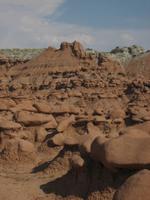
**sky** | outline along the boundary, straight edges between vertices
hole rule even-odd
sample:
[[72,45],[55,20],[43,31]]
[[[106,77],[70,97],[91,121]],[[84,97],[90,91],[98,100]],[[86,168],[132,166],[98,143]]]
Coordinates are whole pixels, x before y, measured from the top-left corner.
[[129,46],[135,44],[143,46],[146,50],[150,49],[150,0],[125,0],[127,1],[119,0],[0,0],[0,48],[41,48],[50,46],[59,47],[60,43],[64,41],[72,42],[72,41],[76,40],[82,43],[85,48],[92,48],[103,51],[108,51],[118,46],[122,47],[125,46]]

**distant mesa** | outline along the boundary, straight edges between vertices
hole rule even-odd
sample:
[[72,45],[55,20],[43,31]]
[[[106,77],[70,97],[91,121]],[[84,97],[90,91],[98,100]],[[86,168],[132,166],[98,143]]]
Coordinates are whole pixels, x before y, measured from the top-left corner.
[[[123,73],[123,74],[127,72],[129,76],[135,76],[141,75],[145,77],[149,78],[150,70],[149,64],[150,56],[150,51],[145,52],[143,47],[135,45],[128,47],[117,47],[109,52],[99,52],[93,49],[89,48],[85,49],[77,40],[71,43],[67,42],[61,42],[59,50],[52,47],[48,47],[47,49],[3,49],[0,50],[0,65],[5,64],[9,67],[13,66],[17,64],[21,64],[22,65],[15,69],[15,74],[17,69],[17,73],[28,73],[29,69],[31,74],[34,71],[34,73],[38,73],[39,69],[41,66],[43,70],[48,72],[61,71],[77,71],[86,66],[97,66],[97,65],[101,67],[110,73]],[[14,71],[13,69],[10,71]],[[36,68],[35,70],[32,69]]]

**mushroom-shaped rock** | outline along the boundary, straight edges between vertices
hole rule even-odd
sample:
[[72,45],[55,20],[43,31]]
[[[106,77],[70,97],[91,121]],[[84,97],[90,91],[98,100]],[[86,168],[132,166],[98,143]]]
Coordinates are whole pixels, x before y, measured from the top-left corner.
[[24,125],[29,126],[40,125],[44,124],[48,122],[54,121],[55,120],[52,115],[48,115],[39,113],[33,113],[25,111],[20,111],[22,112],[18,112],[16,116],[17,121],[24,124]]
[[56,135],[50,140],[54,143],[53,144],[60,146],[63,146],[64,145],[64,141],[65,139],[63,134],[61,133],[60,133]]
[[140,169],[144,169],[143,168],[150,165],[150,136],[146,135],[144,135],[140,137],[134,134],[133,136],[127,135],[126,134],[121,136],[102,142],[100,137],[96,138],[92,144],[91,151],[91,155],[94,159],[103,163],[106,167],[110,169],[119,168]]
[[25,101],[22,101],[16,105],[16,106],[11,109],[11,111],[17,112],[18,111],[23,111],[36,112],[37,111],[35,107],[33,105],[32,101],[27,100],[23,100]]
[[54,106],[53,111],[53,113],[66,113],[75,114],[79,114],[80,112],[80,108],[71,104],[65,103],[62,104]]
[[70,145],[68,146],[76,145],[80,144],[82,141],[82,136],[79,136],[79,135],[75,130],[74,128],[70,126],[71,127],[69,127],[62,133],[60,133],[56,135],[52,138],[52,142],[56,145],[62,146],[63,145]]
[[35,148],[33,144],[30,142],[26,140],[20,139],[19,142],[18,146],[20,151],[26,153],[31,153],[35,152]]
[[62,120],[59,124],[57,128],[58,131],[61,132],[65,131],[69,125],[71,125],[74,121],[75,123],[75,119],[74,115],[71,115],[71,116]]
[[150,188],[150,170],[143,170],[128,178],[125,182],[119,189],[115,194],[113,198],[113,200],[145,200],[149,200],[150,198],[150,191],[149,186]]
[[39,111],[37,112],[46,113],[52,113],[52,106],[45,102],[36,102],[34,105],[34,107]]
[[94,125],[92,124],[94,123],[89,122],[87,125],[88,134],[83,137],[82,138],[82,142],[80,146],[81,149],[87,153],[90,153],[91,151],[91,146],[95,138],[99,136],[104,137],[105,137],[102,133],[99,128]]
[[0,129],[5,130],[16,130],[21,128],[21,125],[18,123],[4,119],[0,119]]
[[133,126],[130,126],[121,130],[120,130],[119,134],[121,135],[124,134],[130,134],[130,135],[135,133],[136,134],[138,135],[136,136],[140,136],[144,134],[149,134],[150,136],[150,121],[146,121],[148,122],[141,123]]
[[5,111],[12,110],[10,109],[16,106],[16,103],[11,99],[0,99],[0,111]]

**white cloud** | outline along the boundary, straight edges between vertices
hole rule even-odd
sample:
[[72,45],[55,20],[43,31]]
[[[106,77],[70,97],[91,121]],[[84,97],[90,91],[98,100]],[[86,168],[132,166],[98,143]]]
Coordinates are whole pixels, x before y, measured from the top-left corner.
[[23,14],[28,14],[36,16],[42,16],[49,15],[53,14],[60,5],[64,3],[64,0],[0,0],[0,10],[2,11],[4,9],[9,12],[10,11],[21,12]]
[[[18,48],[41,47],[53,46],[57,46],[63,41],[70,41],[78,40],[83,43],[86,47],[91,47],[96,48],[102,50],[111,49],[117,46],[126,46],[134,44],[138,44],[142,45],[146,48],[149,48],[150,38],[149,40],[150,30],[134,30],[104,29],[93,29],[89,27],[82,27],[78,25],[73,24],[61,23],[55,21],[54,18],[51,18],[61,12],[60,7],[66,0],[4,0],[0,0],[0,48],[10,48],[14,47]],[[46,20],[49,15],[51,20]]]

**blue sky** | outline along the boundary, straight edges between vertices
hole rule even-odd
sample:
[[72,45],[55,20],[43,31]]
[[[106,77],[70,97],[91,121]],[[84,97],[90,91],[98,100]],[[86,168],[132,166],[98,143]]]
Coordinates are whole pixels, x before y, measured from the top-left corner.
[[148,0],[125,0],[127,1],[119,0],[67,0],[62,7],[62,11],[63,11],[62,15],[59,19],[59,20],[64,22],[77,24],[85,26],[89,26],[95,28],[150,28],[150,1]]
[[146,49],[150,49],[150,0],[128,0],[124,1],[118,0],[25,0],[0,0],[0,48],[27,48],[34,47],[32,48],[52,46],[58,47],[61,41],[70,41],[78,40],[86,47],[94,48],[100,50],[110,50],[117,46],[127,46],[135,44],[143,46]]

